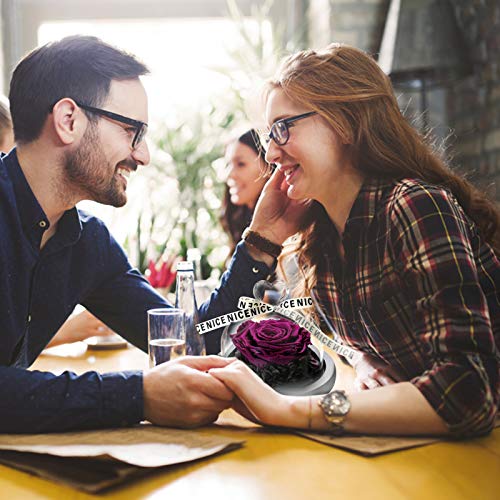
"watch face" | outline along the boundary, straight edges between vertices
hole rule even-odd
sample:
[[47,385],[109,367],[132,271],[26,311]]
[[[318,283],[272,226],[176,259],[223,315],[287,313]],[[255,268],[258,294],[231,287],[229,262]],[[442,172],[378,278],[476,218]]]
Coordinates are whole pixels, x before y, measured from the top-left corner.
[[323,398],[322,402],[322,406],[324,409],[326,414],[330,416],[345,416],[349,411],[351,406],[349,401],[347,397],[343,391],[334,391]]
[[343,397],[345,398],[341,398],[337,407],[337,413],[343,416],[347,414],[350,408],[350,403],[347,398]]

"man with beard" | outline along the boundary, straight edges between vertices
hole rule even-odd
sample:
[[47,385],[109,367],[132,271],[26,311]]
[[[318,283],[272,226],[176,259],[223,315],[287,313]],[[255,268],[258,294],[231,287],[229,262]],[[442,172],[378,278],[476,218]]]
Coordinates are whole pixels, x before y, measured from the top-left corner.
[[[190,427],[212,422],[222,410],[230,406],[233,395],[223,384],[206,372],[211,368],[225,366],[229,361],[213,356],[198,358],[188,357],[166,363],[146,372],[88,373],[79,376],[66,372],[61,375],[26,371],[78,303],[82,305],[140,349],[147,350],[146,310],[169,305],[129,263],[123,251],[100,220],[75,208],[77,202],[86,198],[118,208],[126,203],[126,189],[130,173],[149,162],[149,151],[144,139],[148,122],[146,94],[139,77],[147,73],[146,67],[134,58],[92,37],[75,36],[35,49],[20,62],[13,73],[9,96],[17,148],[0,159],[0,432],[41,432],[135,424],[143,419],[165,425]],[[220,288],[200,309],[202,320],[235,310],[240,295],[251,295],[254,283],[267,277],[275,260],[269,255],[242,242],[238,247],[229,270],[223,276]],[[260,218],[268,222],[269,213]]]

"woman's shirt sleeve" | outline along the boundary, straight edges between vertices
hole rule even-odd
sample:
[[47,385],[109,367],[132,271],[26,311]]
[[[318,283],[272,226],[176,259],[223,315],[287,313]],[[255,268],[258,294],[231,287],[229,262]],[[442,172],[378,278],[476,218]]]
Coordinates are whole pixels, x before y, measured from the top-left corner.
[[[414,334],[425,356],[429,358],[429,369],[411,380],[449,427],[451,434],[458,436],[480,435],[490,432],[494,425],[499,401],[499,360],[494,337],[488,302],[480,282],[477,266],[481,266],[481,279],[494,280],[495,276],[486,275],[481,259],[496,259],[496,276],[498,281],[498,261],[489,247],[481,243],[475,227],[452,196],[446,190],[421,184],[406,188],[397,196],[390,212],[392,252],[408,296],[415,306]],[[489,285],[499,302],[499,284],[493,281]]]

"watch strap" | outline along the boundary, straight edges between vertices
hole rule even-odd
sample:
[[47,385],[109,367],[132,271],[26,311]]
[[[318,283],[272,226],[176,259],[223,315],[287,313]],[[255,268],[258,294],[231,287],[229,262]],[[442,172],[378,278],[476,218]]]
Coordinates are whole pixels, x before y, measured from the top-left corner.
[[244,231],[242,235],[242,239],[248,244],[252,246],[258,250],[271,256],[277,259],[281,253],[283,248],[282,245],[277,244],[264,237],[257,232],[252,230],[248,226]]

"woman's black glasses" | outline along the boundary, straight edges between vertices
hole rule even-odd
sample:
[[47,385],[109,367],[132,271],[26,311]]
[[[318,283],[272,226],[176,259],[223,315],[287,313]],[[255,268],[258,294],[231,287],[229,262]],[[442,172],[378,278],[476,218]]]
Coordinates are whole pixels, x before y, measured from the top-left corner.
[[269,133],[264,135],[264,141],[267,146],[272,139],[277,145],[281,146],[285,145],[288,141],[290,136],[289,129],[292,123],[316,114],[316,112],[312,111],[285,119],[281,119],[277,121],[272,125]]

